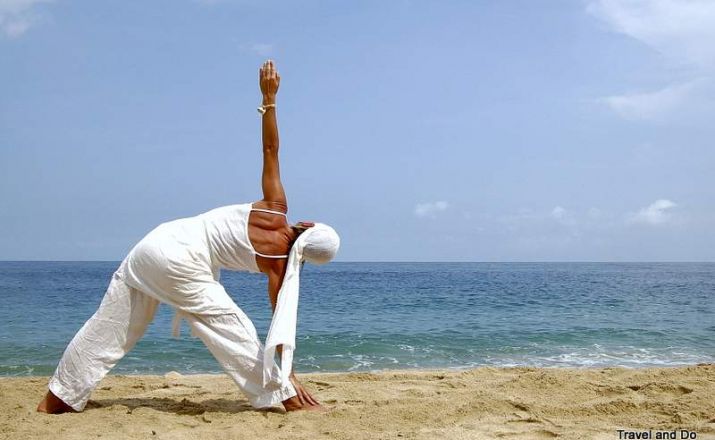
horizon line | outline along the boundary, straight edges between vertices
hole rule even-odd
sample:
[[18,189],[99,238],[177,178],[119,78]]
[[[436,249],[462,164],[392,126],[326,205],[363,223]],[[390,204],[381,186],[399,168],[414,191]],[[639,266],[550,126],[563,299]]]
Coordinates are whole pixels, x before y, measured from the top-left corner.
[[[551,264],[578,263],[601,263],[605,264],[622,263],[622,264],[629,263],[715,263],[715,260],[530,260],[495,260],[491,261],[483,260],[341,260],[332,262],[335,263],[408,263],[454,264],[467,263],[492,264],[513,264],[517,263],[524,264],[532,264],[536,263]],[[38,259],[24,260],[0,259],[0,263],[119,263],[124,260],[80,260],[64,259],[56,260]]]

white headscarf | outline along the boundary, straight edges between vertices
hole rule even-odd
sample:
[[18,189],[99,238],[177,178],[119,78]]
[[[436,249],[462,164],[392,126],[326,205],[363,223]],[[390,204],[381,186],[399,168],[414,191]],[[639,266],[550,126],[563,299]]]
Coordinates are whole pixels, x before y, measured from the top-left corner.
[[299,277],[301,262],[306,261],[320,265],[331,261],[337,253],[340,243],[339,235],[330,226],[317,222],[314,226],[301,233],[292,246],[288,259],[286,272],[278,295],[277,302],[265,344],[263,372],[263,385],[265,386],[270,382],[272,369],[275,364],[274,354],[278,345],[282,345],[281,368],[281,385],[286,386],[290,383],[289,377],[291,372],[295,342],[299,293]]

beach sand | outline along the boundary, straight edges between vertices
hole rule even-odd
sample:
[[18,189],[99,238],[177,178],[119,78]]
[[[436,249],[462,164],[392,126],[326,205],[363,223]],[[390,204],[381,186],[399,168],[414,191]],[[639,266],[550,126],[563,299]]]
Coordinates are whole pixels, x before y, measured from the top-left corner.
[[230,380],[223,375],[109,376],[101,383],[84,412],[77,414],[49,415],[36,413],[35,408],[46,389],[47,377],[0,378],[0,438],[6,439],[266,439],[549,439],[619,439],[618,429],[663,431],[686,430],[697,433],[697,439],[715,439],[715,364],[688,367],[636,369],[491,368],[487,367],[463,371],[404,371],[299,375],[303,382],[330,410],[325,413],[303,412],[286,414],[281,411],[256,411],[251,409]]

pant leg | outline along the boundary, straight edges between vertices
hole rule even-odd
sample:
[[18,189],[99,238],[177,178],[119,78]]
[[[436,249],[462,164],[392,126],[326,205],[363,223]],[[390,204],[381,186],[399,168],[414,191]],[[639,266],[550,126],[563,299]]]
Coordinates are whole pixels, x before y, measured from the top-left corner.
[[297,394],[293,386],[289,385],[285,387],[279,386],[280,370],[276,365],[272,372],[272,377],[276,379],[264,388],[263,383],[263,347],[258,338],[255,328],[250,319],[239,309],[236,313],[220,315],[205,315],[187,314],[183,316],[189,323],[193,333],[201,339],[228,375],[232,378],[247,397],[251,405],[256,408],[260,408],[273,406]]
[[143,334],[154,316],[158,304],[157,300],[127,285],[118,273],[115,272],[99,308],[74,337],[66,349],[54,374],[49,383],[49,388],[52,393],[74,409],[80,412],[85,406],[91,393],[103,378],[126,353],[130,351]]

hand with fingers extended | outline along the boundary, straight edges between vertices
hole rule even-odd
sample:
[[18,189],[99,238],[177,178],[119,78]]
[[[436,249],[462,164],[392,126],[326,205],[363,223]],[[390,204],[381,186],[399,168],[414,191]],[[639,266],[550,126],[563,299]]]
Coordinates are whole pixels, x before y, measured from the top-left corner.
[[280,83],[280,76],[278,73],[272,60],[267,60],[262,66],[259,71],[259,78],[260,88],[264,98],[270,100],[275,99]]
[[322,405],[318,402],[298,380],[295,375],[291,372],[290,380],[296,391],[297,395],[283,402],[284,407],[287,411],[304,410],[323,410]]

